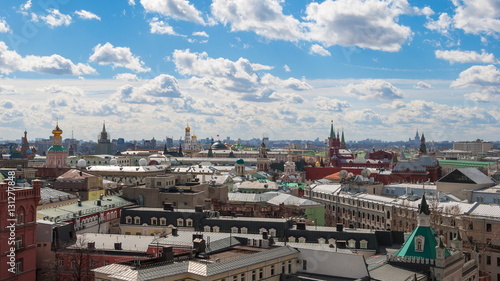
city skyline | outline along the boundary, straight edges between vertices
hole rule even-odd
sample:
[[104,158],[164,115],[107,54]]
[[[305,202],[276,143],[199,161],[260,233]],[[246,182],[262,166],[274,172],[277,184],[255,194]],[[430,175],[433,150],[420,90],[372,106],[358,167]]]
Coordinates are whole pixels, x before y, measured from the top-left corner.
[[498,141],[500,118],[499,90],[500,80],[498,40],[500,7],[493,0],[477,1],[454,1],[423,4],[417,1],[255,1],[124,0],[111,2],[51,0],[0,2],[0,140],[19,139],[26,128],[29,139],[48,138],[57,121],[64,132],[62,138],[70,138],[72,130],[75,138],[96,141],[104,121],[111,136],[132,140],[183,136],[186,124],[200,138],[219,136],[244,139],[268,137],[274,140],[327,138],[331,119],[336,129],[344,129],[347,140],[379,139],[385,141],[409,140],[417,131],[425,133],[427,141]]

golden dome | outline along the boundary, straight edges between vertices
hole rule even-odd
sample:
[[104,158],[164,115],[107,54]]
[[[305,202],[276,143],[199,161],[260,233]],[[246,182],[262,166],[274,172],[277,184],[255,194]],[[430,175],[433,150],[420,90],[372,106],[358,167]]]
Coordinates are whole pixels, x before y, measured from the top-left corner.
[[190,131],[190,128],[188,124],[187,125],[185,128],[186,131]]
[[58,127],[58,123],[56,123],[56,127],[53,131],[52,129],[52,135],[53,133],[55,137],[61,136],[60,135],[64,132]]
[[193,133],[192,138],[196,138],[198,137],[194,134]]

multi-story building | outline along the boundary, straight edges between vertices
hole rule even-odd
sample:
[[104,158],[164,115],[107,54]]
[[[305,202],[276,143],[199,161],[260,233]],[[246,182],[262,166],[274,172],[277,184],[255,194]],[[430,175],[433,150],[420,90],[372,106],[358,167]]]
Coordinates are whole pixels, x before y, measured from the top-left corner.
[[109,155],[113,153],[112,148],[112,146],[110,138],[106,130],[105,125],[104,123],[103,126],[101,133],[98,137],[98,143],[95,149],[95,154],[104,154]]
[[14,181],[9,180],[0,183],[0,212],[2,216],[0,223],[0,280],[36,280],[36,210],[40,195],[41,182],[37,180],[33,180],[31,187],[16,187]]
[[454,142],[453,145],[453,150],[458,150],[462,151],[469,152],[471,156],[477,156],[478,154],[485,153],[491,150],[493,146],[492,142],[485,142],[481,140],[477,140],[473,142]]

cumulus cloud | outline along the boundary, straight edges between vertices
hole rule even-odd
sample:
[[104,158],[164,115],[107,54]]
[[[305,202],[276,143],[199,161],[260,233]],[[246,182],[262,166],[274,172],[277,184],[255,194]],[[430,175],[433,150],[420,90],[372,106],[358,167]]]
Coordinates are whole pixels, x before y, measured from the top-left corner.
[[493,65],[481,66],[477,65],[471,67],[466,70],[462,71],[457,79],[451,83],[451,87],[465,87],[478,86],[492,88],[496,88],[500,87],[500,70]]
[[288,65],[284,65],[283,68],[285,71],[286,72],[291,72],[291,70],[289,66]]
[[492,53],[487,53],[483,49],[480,54],[474,51],[470,51],[448,50],[436,50],[435,53],[436,58],[447,60],[450,64],[459,63],[498,63],[498,61]]
[[456,7],[454,16],[453,17],[455,27],[462,29],[467,33],[476,34],[498,35],[500,31],[500,20],[498,16],[500,13],[500,6],[497,0],[480,0],[476,1],[466,0],[456,0],[452,1]]
[[421,81],[417,82],[413,87],[419,89],[431,89],[432,87],[433,86],[425,82]]
[[308,21],[307,26],[310,31],[307,35],[313,41],[321,42],[323,46],[341,45],[346,46],[355,46],[377,50],[394,52],[400,50],[402,44],[403,44],[411,38],[412,33],[409,27],[399,24],[398,19],[400,15],[413,12],[406,1],[382,1],[370,0],[366,1],[358,0],[339,0],[335,1],[327,0],[321,3],[313,2],[307,6],[305,19]]
[[0,18],[0,33],[12,33],[12,29],[11,31],[10,27],[4,18]]
[[404,102],[400,100],[395,100],[390,103],[378,105],[378,107],[388,109],[398,109],[402,108],[406,106],[405,102]]
[[259,35],[269,39],[277,39],[291,41],[297,41],[303,37],[302,32],[303,28],[301,23],[291,15],[284,15],[280,1],[270,0],[255,1],[235,0],[214,0],[211,6],[212,14],[217,20],[230,27],[232,32],[241,31],[252,31]]
[[49,56],[37,56],[31,55],[23,57],[14,51],[10,51],[4,42],[0,41],[0,73],[8,74],[15,71],[34,72],[61,75],[77,75],[96,74],[95,69],[86,64],[79,63],[75,64],[70,60],[56,54]]
[[190,21],[198,24],[205,25],[206,23],[203,19],[200,11],[197,10],[194,5],[190,4],[189,1],[183,0],[141,0],[140,2],[146,11],[150,13],[157,13],[169,18],[172,18],[178,20]]
[[150,68],[144,68],[144,62],[140,60],[140,57],[133,55],[128,47],[115,47],[110,43],[108,42],[103,45],[99,44],[93,48],[94,53],[90,56],[89,61],[97,63],[100,65],[111,65],[114,67],[122,67],[127,68],[136,72],[149,72]]
[[188,50],[175,50],[172,57],[175,64],[177,72],[183,75],[193,76],[190,80],[194,86],[207,88],[217,92],[231,92],[246,100],[263,101],[273,100],[271,96],[281,88],[290,89],[297,91],[307,90],[312,88],[307,82],[295,78],[281,79],[268,73],[261,74],[260,71],[273,69],[269,66],[255,63],[251,63],[248,59],[240,58],[236,61],[232,61],[224,58],[210,58],[207,53],[193,53]]
[[128,5],[134,6],[136,4],[135,1],[136,0],[128,0]]
[[180,98],[182,95],[176,78],[170,75],[162,74],[150,80],[146,80],[142,85],[135,87],[131,85],[125,85],[117,89],[115,93],[112,95],[112,99],[124,102],[133,103],[165,103],[173,98]]
[[202,32],[193,32],[192,35],[193,36],[207,37],[208,39],[209,35],[204,31],[200,31]]
[[488,102],[492,101],[492,96],[489,92],[485,91],[480,93],[479,92],[469,93],[464,95],[465,98],[472,101],[477,102]]
[[100,17],[93,13],[85,10],[81,10],[79,11],[75,11],[75,14],[79,16],[81,19],[88,20],[94,20],[92,19],[99,20],[100,22],[101,18]]
[[14,86],[10,85],[0,85],[0,95],[8,95],[16,93],[15,88],[14,90]]
[[8,126],[15,125],[13,126],[18,126],[21,124],[14,124],[14,122],[19,121],[21,121],[23,117],[25,114],[22,108],[19,106],[14,102],[10,100],[4,100],[0,101],[0,123],[5,125],[3,126]]
[[51,29],[52,28],[60,26],[69,26],[72,22],[72,18],[70,15],[62,14],[59,10],[55,9],[47,9],[47,15],[38,15],[34,13],[31,14],[32,18],[32,20],[36,22],[41,21],[48,25]]
[[390,83],[383,80],[376,79],[372,80],[366,80],[361,83],[357,84],[349,84],[343,88],[344,92],[351,96],[357,97],[362,100],[385,100],[398,99],[402,98],[402,93],[400,89],[394,86]]
[[321,46],[317,44],[313,44],[310,49],[309,54],[314,54],[322,56],[331,56],[331,53],[327,50]]
[[121,73],[114,76],[113,79],[117,80],[126,81],[136,81],[140,80],[137,75],[129,73]]
[[159,20],[157,17],[155,17],[151,19],[149,23],[150,27],[150,32],[154,34],[161,34],[178,35],[174,30],[172,26],[170,26],[167,22]]
[[345,121],[349,123],[354,123],[362,125],[383,125],[386,121],[386,117],[377,113],[370,109],[364,109],[362,110],[358,110],[350,111],[346,112],[346,113],[344,117]]
[[449,31],[452,26],[453,20],[447,13],[441,13],[437,20],[435,21],[429,18],[427,23],[425,25],[426,28],[432,30],[436,31],[442,34],[447,35]]
[[337,99],[333,99],[325,97],[317,97],[315,98],[314,99],[314,105],[317,109],[325,111],[329,111],[340,112],[347,108],[349,108],[352,106],[346,101],[342,101]]

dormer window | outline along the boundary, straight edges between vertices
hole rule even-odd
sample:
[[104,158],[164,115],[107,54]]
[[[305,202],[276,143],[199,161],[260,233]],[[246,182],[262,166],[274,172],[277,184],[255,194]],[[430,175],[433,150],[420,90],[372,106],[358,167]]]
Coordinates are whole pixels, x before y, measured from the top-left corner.
[[418,252],[422,252],[424,251],[424,247],[425,239],[422,235],[418,235],[420,236],[415,237],[415,251]]

